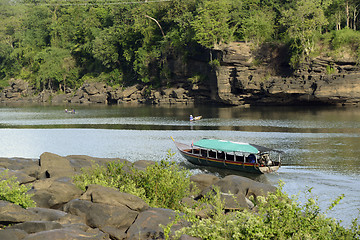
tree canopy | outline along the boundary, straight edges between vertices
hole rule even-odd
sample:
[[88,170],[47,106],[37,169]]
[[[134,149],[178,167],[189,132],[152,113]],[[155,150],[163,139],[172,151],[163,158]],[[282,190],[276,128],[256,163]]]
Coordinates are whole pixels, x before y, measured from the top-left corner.
[[[298,0],[294,1],[284,0],[161,0],[129,1],[119,0],[105,1],[97,0],[84,2],[72,0],[31,1],[27,0],[0,0],[0,88],[4,87],[10,78],[21,78],[33,84],[38,90],[49,89],[60,91],[78,86],[88,79],[96,79],[112,85],[123,86],[138,82],[143,82],[156,86],[162,84],[172,77],[167,62],[170,56],[190,57],[205,49],[216,49],[224,43],[232,41],[245,41],[254,43],[255,48],[266,42],[280,42],[289,45],[292,66],[310,56],[314,49],[314,45],[323,35],[335,48],[347,43],[359,57],[359,22],[358,17],[360,6],[359,0]],[[342,39],[352,35],[351,41]]]

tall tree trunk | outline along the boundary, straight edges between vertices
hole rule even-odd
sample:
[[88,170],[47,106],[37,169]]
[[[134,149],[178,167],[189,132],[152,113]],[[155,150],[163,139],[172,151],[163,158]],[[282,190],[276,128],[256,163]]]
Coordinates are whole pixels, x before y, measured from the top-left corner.
[[354,7],[353,14],[353,29],[355,32],[357,27],[356,26],[356,21],[359,14],[358,10],[357,12],[357,8],[358,8],[360,4],[358,4],[358,5]]
[[339,11],[337,14],[337,17],[336,30],[341,30],[341,15]]
[[346,25],[349,29],[350,28],[349,23],[350,25],[350,19],[349,8],[349,4],[347,0],[346,2],[345,10],[346,12]]

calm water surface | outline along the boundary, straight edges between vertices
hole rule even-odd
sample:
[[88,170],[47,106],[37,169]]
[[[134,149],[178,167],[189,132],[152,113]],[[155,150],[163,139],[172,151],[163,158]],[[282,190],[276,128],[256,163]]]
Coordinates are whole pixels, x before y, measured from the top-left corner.
[[[349,225],[352,219],[359,216],[360,202],[360,125],[360,108],[300,108],[270,107],[254,108],[190,107],[160,107],[144,106],[140,107],[122,106],[76,106],[76,114],[66,114],[64,108],[72,109],[68,106],[0,106],[0,157],[14,157],[37,158],[44,152],[52,152],[63,156],[75,154],[79,155],[83,154],[96,157],[118,157],[133,161],[145,159],[157,161],[166,157],[168,149],[176,153],[176,149],[170,137],[184,143],[190,143],[203,137],[216,138],[253,143],[284,151],[282,168],[276,173],[258,176],[254,175],[244,175],[255,180],[277,185],[280,179],[285,183],[284,190],[290,195],[299,194],[300,201],[304,201],[304,194],[310,187],[324,211],[338,195],[345,194],[345,198],[327,215],[342,221],[344,225]],[[186,162],[177,152],[173,159],[196,173],[201,172],[214,174],[220,177],[230,174],[241,174],[241,173],[210,168],[201,168]],[[203,116],[203,120],[191,123],[189,121],[190,114]]]

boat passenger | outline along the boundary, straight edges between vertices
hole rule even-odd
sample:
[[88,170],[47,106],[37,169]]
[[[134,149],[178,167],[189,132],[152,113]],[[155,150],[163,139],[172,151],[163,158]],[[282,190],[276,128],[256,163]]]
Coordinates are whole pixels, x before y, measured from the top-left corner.
[[193,121],[194,119],[192,115],[190,115],[190,121]]
[[250,154],[248,157],[248,161],[251,163],[255,163],[256,162],[256,158],[254,154]]

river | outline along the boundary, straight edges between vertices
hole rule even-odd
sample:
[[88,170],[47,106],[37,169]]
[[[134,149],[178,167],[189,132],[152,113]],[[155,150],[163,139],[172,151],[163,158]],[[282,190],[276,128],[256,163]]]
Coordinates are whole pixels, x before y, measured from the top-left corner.
[[[52,152],[62,156],[71,155],[87,155],[97,157],[125,158],[131,161],[142,160],[158,160],[166,158],[168,150],[176,153],[172,159],[195,173],[209,173],[222,177],[229,174],[243,175],[258,181],[277,185],[281,179],[284,183],[284,190],[290,195],[297,195],[300,202],[305,202],[305,193],[311,187],[313,196],[318,198],[319,204],[323,211],[341,194],[345,195],[344,199],[331,211],[327,215],[341,221],[343,225],[349,226],[352,219],[359,216],[360,202],[360,108],[306,107],[256,107],[248,108],[204,106],[200,107],[176,106],[165,107],[149,106],[75,106],[75,114],[65,113],[64,108],[71,110],[71,106],[11,106],[1,105],[0,110],[0,157],[10,157],[38,158],[44,152]],[[284,151],[282,158],[283,165],[277,173],[261,175],[246,175],[236,172],[196,166],[186,162],[177,151],[170,137],[187,144],[202,138],[213,138],[252,143]],[[202,120],[194,122],[189,121],[189,114],[203,116]]]

